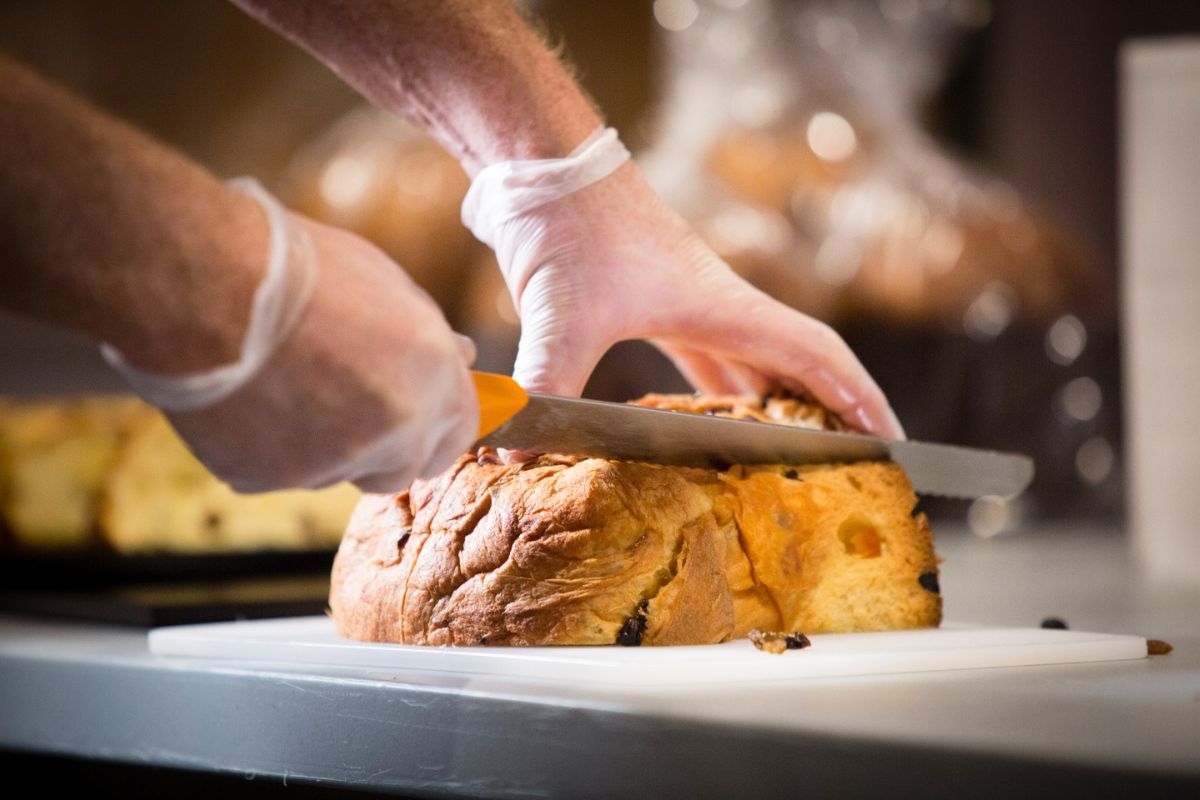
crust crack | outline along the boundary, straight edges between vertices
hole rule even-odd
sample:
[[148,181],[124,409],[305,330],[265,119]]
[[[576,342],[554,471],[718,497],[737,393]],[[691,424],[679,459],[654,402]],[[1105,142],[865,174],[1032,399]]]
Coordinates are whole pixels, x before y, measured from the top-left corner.
[[624,645],[640,645],[642,636],[648,625],[648,611],[650,603],[678,576],[680,562],[684,557],[686,546],[686,538],[680,530],[670,556],[655,574],[655,583],[650,591],[641,598],[631,611],[617,636],[617,643]]
[[[755,588],[760,589],[770,602],[781,624],[785,622],[781,606],[768,585],[759,580],[755,564],[746,545],[746,539],[737,513],[732,513],[731,522],[736,532],[738,544],[746,560],[749,576]],[[734,504],[740,505],[739,501],[735,495],[732,499]]]

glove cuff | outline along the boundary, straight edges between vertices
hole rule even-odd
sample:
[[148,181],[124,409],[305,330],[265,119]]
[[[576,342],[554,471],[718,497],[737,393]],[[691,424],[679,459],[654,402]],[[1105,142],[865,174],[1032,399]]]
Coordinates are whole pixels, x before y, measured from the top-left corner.
[[270,235],[266,274],[254,293],[250,317],[238,360],[206,371],[177,375],[167,375],[144,372],[130,365],[116,349],[107,343],[100,347],[104,359],[124,377],[136,393],[149,403],[167,411],[192,411],[212,406],[230,395],[252,379],[294,328],[307,304],[316,281],[316,261],[311,242],[303,229],[290,223],[285,208],[253,178],[244,177],[231,180],[229,186],[253,199],[262,207],[268,220]]
[[598,128],[566,157],[558,159],[498,162],[483,169],[474,178],[462,204],[461,219],[477,238],[495,249],[498,230],[507,222],[518,216],[584,188],[610,175],[630,158],[630,153],[620,140],[615,128]]

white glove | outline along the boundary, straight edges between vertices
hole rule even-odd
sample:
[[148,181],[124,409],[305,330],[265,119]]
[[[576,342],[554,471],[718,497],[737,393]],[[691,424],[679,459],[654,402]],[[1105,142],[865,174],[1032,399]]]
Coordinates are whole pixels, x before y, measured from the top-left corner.
[[527,390],[578,396],[599,358],[617,341],[644,338],[656,343],[696,388],[711,393],[763,392],[777,386],[808,391],[857,430],[900,439],[904,433],[883,394],[841,338],[828,326],[779,303],[739,278],[647,184],[613,129],[598,130],[564,159],[496,163],[478,172],[463,203],[463,220],[479,239],[493,247],[521,319],[522,329],[514,376]]
[[198,457],[213,473],[241,492],[258,492],[290,487],[319,488],[348,479],[365,491],[388,492],[405,488],[417,477],[429,476],[445,468],[473,442],[478,432],[479,412],[468,369],[475,356],[471,341],[452,332],[435,303],[381,251],[354,235],[290,214],[256,182],[242,180],[233,185],[260,203],[271,226],[267,273],[255,293],[239,361],[201,373],[184,375],[151,375],[135,369],[107,344],[101,351],[145,400],[161,408]]

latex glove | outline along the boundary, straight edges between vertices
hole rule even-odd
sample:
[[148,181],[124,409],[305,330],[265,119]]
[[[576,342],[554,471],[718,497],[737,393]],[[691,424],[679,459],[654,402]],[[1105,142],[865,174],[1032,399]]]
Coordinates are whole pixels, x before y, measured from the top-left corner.
[[565,159],[492,164],[478,173],[464,202],[463,219],[476,236],[493,247],[522,322],[514,377],[529,391],[578,396],[600,357],[619,340],[648,339],[667,354],[696,389],[711,393],[761,393],[777,386],[808,391],[854,428],[893,439],[905,436],[885,397],[839,335],[829,327],[776,301],[738,277],[649,186],[611,129],[596,132]]
[[143,398],[165,410],[169,419],[205,466],[238,491],[255,492],[292,487],[317,488],[348,480],[367,492],[404,490],[415,478],[431,476],[452,463],[477,437],[479,412],[468,368],[476,355],[471,340],[453,333],[436,304],[385,254],[361,238],[287,212],[257,184],[243,182],[239,187],[261,203],[272,228],[267,274],[255,295],[239,361],[204,373],[180,376],[150,375],[132,368],[110,347],[103,352]]

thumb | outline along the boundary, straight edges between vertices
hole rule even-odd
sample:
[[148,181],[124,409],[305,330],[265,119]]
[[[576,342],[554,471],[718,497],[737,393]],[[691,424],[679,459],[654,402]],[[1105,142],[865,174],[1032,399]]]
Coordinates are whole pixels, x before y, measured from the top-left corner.
[[467,336],[456,333],[452,333],[456,348],[464,366],[470,368],[474,363],[478,353],[477,349],[472,339]]
[[579,396],[598,361],[612,343],[592,342],[585,332],[572,325],[566,317],[551,317],[540,319],[534,314],[523,325],[512,376],[526,391],[567,396]]

